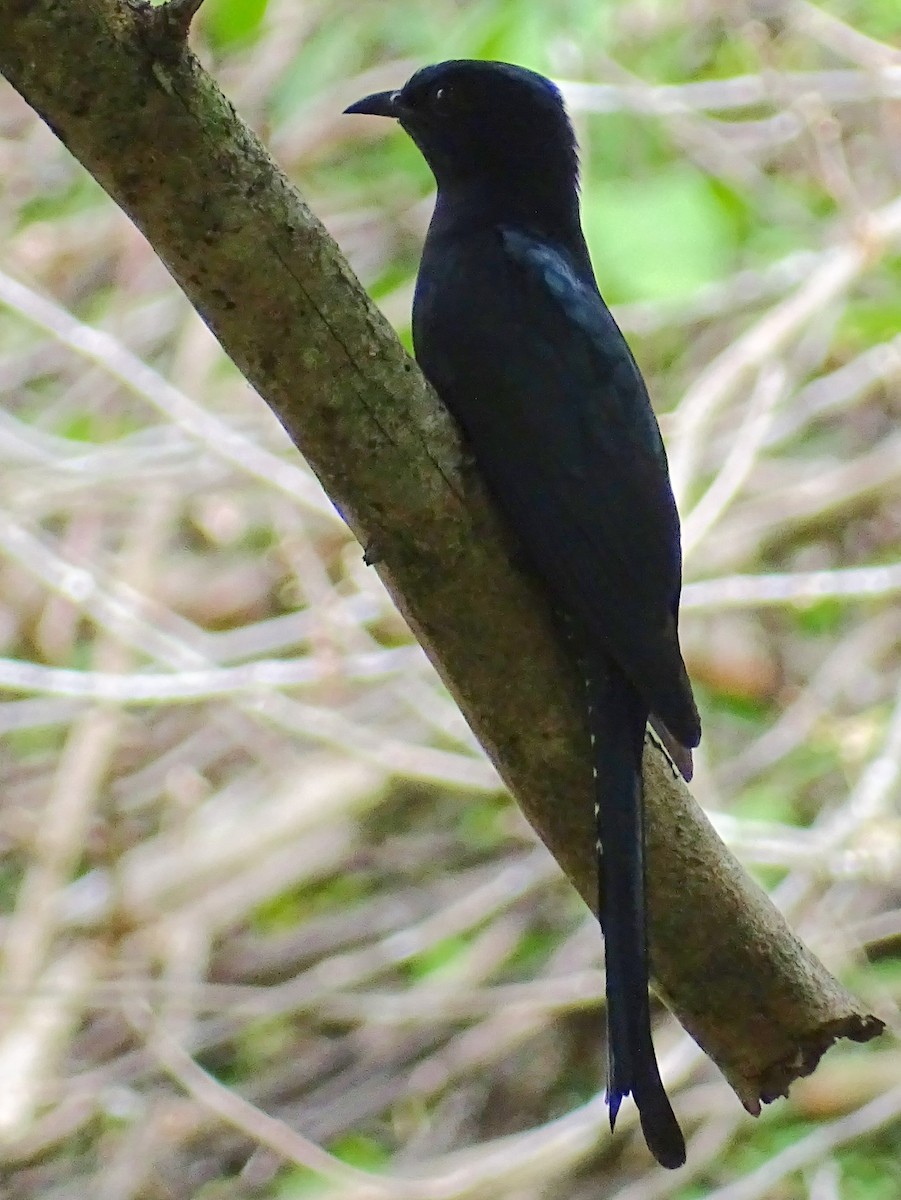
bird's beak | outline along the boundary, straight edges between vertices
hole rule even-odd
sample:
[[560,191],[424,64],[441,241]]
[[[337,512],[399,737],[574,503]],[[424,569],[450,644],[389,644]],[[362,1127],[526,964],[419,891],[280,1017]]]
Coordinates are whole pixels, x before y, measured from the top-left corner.
[[365,97],[352,104],[343,111],[348,114],[363,114],[397,118],[401,115],[399,102],[400,90],[391,90],[372,94]]

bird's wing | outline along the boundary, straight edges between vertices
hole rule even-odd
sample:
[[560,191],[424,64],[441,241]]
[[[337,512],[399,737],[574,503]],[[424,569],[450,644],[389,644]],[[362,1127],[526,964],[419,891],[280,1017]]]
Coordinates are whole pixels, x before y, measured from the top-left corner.
[[677,739],[695,745],[697,720],[678,646],[676,627],[681,573],[679,522],[669,483],[665,452],[643,380],[626,343],[591,279],[583,279],[565,251],[515,229],[499,230],[500,252],[483,265],[495,284],[484,305],[471,298],[475,313],[458,317],[459,337],[469,339],[470,353],[457,344],[453,377],[432,379],[469,434],[477,460],[537,570],[586,636],[599,636],[598,650],[611,654]]

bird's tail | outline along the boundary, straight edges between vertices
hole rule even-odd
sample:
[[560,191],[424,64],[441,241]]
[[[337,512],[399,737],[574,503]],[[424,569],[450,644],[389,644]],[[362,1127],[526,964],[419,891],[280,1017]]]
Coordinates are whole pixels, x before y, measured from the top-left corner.
[[685,1142],[659,1075],[651,1034],[648,984],[642,779],[641,767],[647,710],[634,688],[613,663],[591,664],[587,680],[596,792],[600,918],[605,938],[606,986],[608,1037],[608,1103],[612,1130],[622,1098],[631,1093],[637,1105],[646,1142],[659,1164],[674,1169],[685,1162]]

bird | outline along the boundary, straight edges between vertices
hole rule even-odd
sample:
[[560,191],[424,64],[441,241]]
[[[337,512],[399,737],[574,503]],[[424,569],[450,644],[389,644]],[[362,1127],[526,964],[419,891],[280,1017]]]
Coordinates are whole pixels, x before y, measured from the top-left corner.
[[649,719],[685,778],[691,775],[691,751],[701,740],[700,720],[677,636],[682,569],[680,527],[662,438],[641,372],[599,289],[581,226],[578,145],[559,89],[545,76],[509,63],[460,59],[421,68],[399,89],[367,95],[344,111],[393,118],[415,142],[435,177],[437,194],[413,294],[413,346],[420,368],[461,427],[479,472],[513,536],[516,554],[543,589],[583,680],[594,776],[599,918],[606,948],[607,1098],[611,1131],[624,1096],[633,1095],[647,1146],[661,1165],[674,1169],[685,1162],[685,1140],[659,1075],[650,1026],[642,756]]

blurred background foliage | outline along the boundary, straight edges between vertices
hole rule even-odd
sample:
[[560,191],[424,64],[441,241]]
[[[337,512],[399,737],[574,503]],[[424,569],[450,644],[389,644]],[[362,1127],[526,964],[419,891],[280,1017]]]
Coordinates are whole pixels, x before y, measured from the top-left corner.
[[[694,792],[812,947],[890,1023],[877,1046],[834,1049],[816,1073],[754,1123],[690,1040],[660,1011],[656,1040],[689,1139],[689,1166],[673,1175],[654,1168],[625,1109],[614,1139],[604,1125],[601,948],[597,928],[531,835],[338,519],[273,420],[223,357],[139,235],[9,88],[0,88],[0,673],[3,1023],[0,1027],[0,1195],[107,1199],[368,1196],[366,1177],[316,1158],[318,1144],[349,1167],[426,1181],[396,1196],[444,1197],[891,1200],[901,1194],[901,1056],[896,1039],[901,971],[901,612],[901,11],[896,0],[763,3],[649,0],[419,0],[206,0],[191,36],[197,51],[348,253],[354,267],[407,341],[412,282],[431,203],[431,179],[415,148],[394,127],[340,116],[346,103],[446,56],[495,57],[526,64],[562,81],[582,144],[584,221],[602,288],[631,340],[660,414],[685,523],[684,643],[706,723]],[[262,1112],[283,1121],[277,1153]]]

